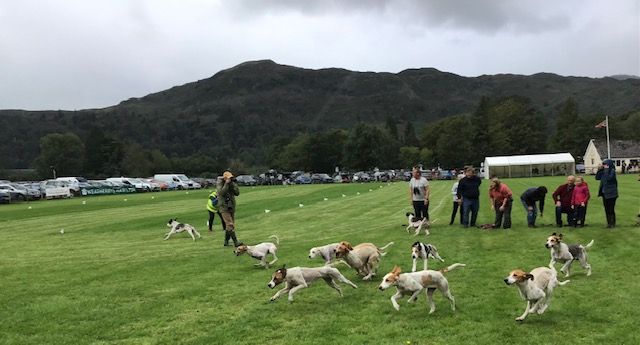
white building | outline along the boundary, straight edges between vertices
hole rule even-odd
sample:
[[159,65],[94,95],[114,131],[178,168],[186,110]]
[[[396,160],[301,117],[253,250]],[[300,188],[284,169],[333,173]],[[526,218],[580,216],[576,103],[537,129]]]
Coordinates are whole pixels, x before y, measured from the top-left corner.
[[550,176],[567,175],[575,173],[575,158],[569,153],[557,153],[555,154],[540,154],[528,155],[506,156],[486,157],[483,167],[484,169],[484,178],[487,179],[494,177],[504,178],[519,177]]
[[[627,167],[632,167],[630,171],[638,171],[638,162],[640,162],[640,143],[632,141],[616,140],[610,141],[611,158],[615,163],[617,172],[621,172],[623,164]],[[590,174],[595,174],[599,165],[607,158],[607,149],[606,140],[599,140],[591,139],[587,147],[584,157],[585,173]]]

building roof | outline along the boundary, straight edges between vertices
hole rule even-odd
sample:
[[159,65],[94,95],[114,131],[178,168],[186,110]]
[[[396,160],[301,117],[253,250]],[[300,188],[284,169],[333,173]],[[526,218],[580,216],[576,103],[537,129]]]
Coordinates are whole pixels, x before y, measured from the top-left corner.
[[[629,140],[610,140],[611,152],[611,158],[635,158],[640,157],[640,142],[637,142]],[[599,154],[602,159],[606,159],[607,155],[607,151],[606,140],[592,140]]]
[[507,156],[485,157],[485,166],[511,166],[526,165],[543,164],[566,163],[575,163],[574,157],[569,153],[558,153],[554,154],[545,154],[525,155]]

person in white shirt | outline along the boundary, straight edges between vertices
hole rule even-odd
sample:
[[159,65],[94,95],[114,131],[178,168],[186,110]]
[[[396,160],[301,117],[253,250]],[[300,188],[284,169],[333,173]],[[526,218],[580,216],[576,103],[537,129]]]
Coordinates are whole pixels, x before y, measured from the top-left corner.
[[409,183],[409,197],[412,203],[414,210],[414,214],[417,219],[425,219],[429,220],[428,210],[429,200],[429,184],[426,178],[422,177],[420,169],[418,167],[414,167],[412,172],[413,176]]
[[465,176],[461,174],[457,176],[457,180],[453,185],[451,191],[453,199],[453,208],[449,225],[453,225],[456,216],[458,212],[459,207],[460,209],[460,222],[462,225],[462,210],[460,206],[462,200],[457,196],[457,191],[459,183],[459,180]]

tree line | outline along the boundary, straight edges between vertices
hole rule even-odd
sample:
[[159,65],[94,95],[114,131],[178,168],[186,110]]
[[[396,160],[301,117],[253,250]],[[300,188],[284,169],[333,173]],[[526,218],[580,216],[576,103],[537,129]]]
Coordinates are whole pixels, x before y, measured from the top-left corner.
[[[478,166],[485,156],[541,153],[548,152],[570,152],[580,161],[590,138],[604,138],[604,130],[593,127],[604,119],[604,115],[581,115],[576,102],[569,97],[554,114],[544,114],[536,109],[527,98],[514,96],[498,99],[482,98],[473,113],[449,117],[422,125],[398,121],[391,113],[381,125],[361,121],[349,129],[333,129],[315,132],[305,131],[292,136],[273,138],[267,145],[235,154],[227,148],[224,153],[216,149],[214,139],[202,139],[206,147],[189,155],[167,154],[158,149],[146,148],[132,139],[123,139],[100,128],[92,128],[83,137],[71,132],[48,134],[40,138],[40,155],[31,163],[41,178],[50,177],[54,168],[58,176],[80,176],[97,177],[120,176],[147,176],[164,172],[181,172],[196,176],[212,176],[230,167],[239,173],[257,172],[273,168],[285,171],[300,170],[332,173],[335,167],[352,171],[373,169],[406,168],[419,163],[426,167],[458,168],[467,165]],[[640,112],[635,111],[611,120],[612,138],[640,140]]]

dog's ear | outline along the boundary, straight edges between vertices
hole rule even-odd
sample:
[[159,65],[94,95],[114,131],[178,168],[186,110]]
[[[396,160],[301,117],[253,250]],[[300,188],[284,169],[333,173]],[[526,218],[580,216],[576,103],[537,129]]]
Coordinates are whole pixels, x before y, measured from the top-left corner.
[[350,251],[354,250],[353,249],[352,245],[348,242],[346,242],[346,248]]
[[563,234],[560,233],[558,236],[558,237],[561,241],[563,237]]
[[552,236],[556,236],[557,234],[555,232],[550,235]]
[[529,279],[533,281],[534,280],[534,276],[532,274],[528,273],[525,274],[525,279]]
[[417,241],[413,243],[412,246],[413,247],[419,246],[421,244],[419,243],[421,242]]
[[399,266],[395,265],[392,270],[391,273],[395,275],[399,275],[401,272],[401,268]]

